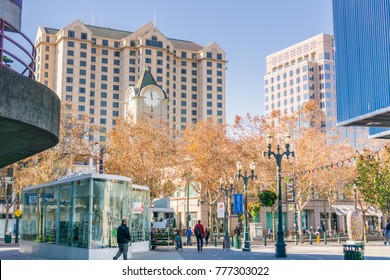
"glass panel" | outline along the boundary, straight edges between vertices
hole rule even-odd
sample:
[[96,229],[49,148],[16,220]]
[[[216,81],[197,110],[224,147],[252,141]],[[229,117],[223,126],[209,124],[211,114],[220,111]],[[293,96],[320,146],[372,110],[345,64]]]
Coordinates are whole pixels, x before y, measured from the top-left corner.
[[131,235],[132,242],[144,241],[149,240],[150,225],[149,212],[145,206],[145,205],[149,205],[149,196],[147,192],[143,190],[133,189],[132,196],[132,202],[131,200],[132,209],[131,213],[132,213],[130,225]]
[[24,240],[33,241],[37,238],[38,232],[39,210],[37,202],[38,200],[38,194],[39,190],[32,190],[28,191],[25,191],[23,197],[23,202],[22,207],[23,215],[21,221],[20,219],[21,239]]
[[53,186],[45,188],[45,192],[42,200],[43,204],[42,210],[43,218],[43,241],[47,243],[56,243],[56,234],[57,202],[57,187]]
[[59,228],[59,240],[58,244],[63,245],[72,246],[71,230],[72,231],[72,208],[73,199],[72,201],[72,189],[68,182],[67,184],[60,185],[60,205]]
[[93,211],[92,234],[92,241],[91,248],[103,248],[117,246],[116,234],[117,228],[121,223],[122,219],[126,219],[130,221],[130,207],[131,187],[130,183],[121,181],[111,181],[95,179],[94,184]]
[[72,239],[72,246],[83,248],[88,248],[88,232],[89,210],[89,178],[81,181],[76,181],[74,185],[74,201],[73,206],[74,204]]

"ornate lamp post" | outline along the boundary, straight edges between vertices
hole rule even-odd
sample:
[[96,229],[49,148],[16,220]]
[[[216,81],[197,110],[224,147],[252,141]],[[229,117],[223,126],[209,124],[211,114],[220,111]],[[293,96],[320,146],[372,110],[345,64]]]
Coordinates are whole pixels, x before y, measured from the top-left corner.
[[245,169],[244,174],[244,175],[241,174],[242,164],[243,163],[239,162],[238,161],[237,166],[238,176],[237,174],[238,179],[242,178],[244,182],[244,211],[245,219],[244,240],[244,247],[241,249],[244,251],[250,251],[250,244],[248,220],[248,215],[247,204],[248,204],[247,200],[248,180],[251,179],[256,178],[258,177],[254,174],[255,164],[251,162],[250,167],[251,173],[248,177]]
[[276,153],[272,151],[271,152],[272,136],[266,136],[266,140],[268,151],[263,153],[264,156],[268,156],[269,160],[273,155],[275,159],[277,167],[277,172],[278,194],[278,221],[277,238],[275,246],[276,246],[276,251],[275,256],[278,258],[283,258],[287,257],[286,252],[286,244],[284,240],[284,237],[282,221],[282,198],[281,175],[281,164],[283,156],[289,158],[290,154],[294,158],[294,152],[290,150],[290,140],[291,140],[290,136],[285,136],[284,139],[286,151],[280,154],[280,148],[278,144],[276,148]]
[[219,191],[224,192],[225,196],[225,229],[224,244],[224,248],[228,249],[230,247],[229,238],[229,233],[228,210],[228,199],[231,195],[234,192],[235,188],[233,188],[234,179],[232,178],[229,179],[230,186],[226,185],[227,186],[223,187],[224,179],[222,178],[220,178],[220,186]]

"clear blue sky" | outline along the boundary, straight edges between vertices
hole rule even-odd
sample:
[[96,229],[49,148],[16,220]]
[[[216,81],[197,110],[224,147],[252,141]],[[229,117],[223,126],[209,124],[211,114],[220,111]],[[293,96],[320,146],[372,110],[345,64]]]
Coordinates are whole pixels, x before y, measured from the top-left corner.
[[333,34],[332,11],[332,0],[253,0],[230,1],[222,0],[199,0],[195,1],[185,0],[113,0],[109,1],[97,0],[68,0],[64,1],[48,0],[24,0],[23,8],[22,31],[34,41],[38,26],[61,28],[77,19],[88,24],[130,31],[134,31],[153,19],[156,9],[156,26],[167,37],[192,41],[205,46],[214,41],[220,45],[225,51],[228,59],[226,80],[227,86],[227,122],[232,123],[236,115],[244,115],[248,112],[257,115],[264,115],[263,88],[263,83],[265,71],[265,56],[321,33]]

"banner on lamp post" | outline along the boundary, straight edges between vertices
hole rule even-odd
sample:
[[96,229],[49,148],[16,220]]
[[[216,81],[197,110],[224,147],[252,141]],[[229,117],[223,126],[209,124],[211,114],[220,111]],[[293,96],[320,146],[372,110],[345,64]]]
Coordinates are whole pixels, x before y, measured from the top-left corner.
[[234,213],[237,214],[242,214],[243,212],[243,195],[241,194],[234,194]]
[[218,202],[217,205],[217,217],[220,218],[224,218],[225,212],[225,207],[223,202]]

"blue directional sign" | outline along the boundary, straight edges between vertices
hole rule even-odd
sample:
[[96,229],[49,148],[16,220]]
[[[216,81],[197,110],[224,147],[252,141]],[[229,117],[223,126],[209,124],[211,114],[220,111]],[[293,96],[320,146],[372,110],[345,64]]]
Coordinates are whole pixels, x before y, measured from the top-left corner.
[[243,195],[241,194],[234,194],[234,210],[233,210],[235,214],[242,214],[243,212]]

